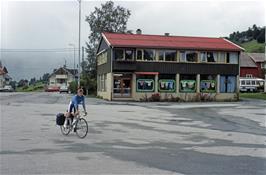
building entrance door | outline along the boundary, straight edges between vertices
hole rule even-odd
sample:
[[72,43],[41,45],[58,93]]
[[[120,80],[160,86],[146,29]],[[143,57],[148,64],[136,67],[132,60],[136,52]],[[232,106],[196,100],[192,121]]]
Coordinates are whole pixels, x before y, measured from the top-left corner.
[[113,93],[113,97],[116,98],[130,98],[131,96],[131,80],[132,78],[128,76],[114,76]]

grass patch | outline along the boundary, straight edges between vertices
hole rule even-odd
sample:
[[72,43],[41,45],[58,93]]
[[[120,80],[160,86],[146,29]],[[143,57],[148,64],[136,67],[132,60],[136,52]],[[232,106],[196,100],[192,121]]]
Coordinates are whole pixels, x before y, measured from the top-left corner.
[[17,88],[16,91],[19,92],[40,92],[44,90],[44,84],[40,82],[38,83],[37,83],[34,85],[26,86]]
[[251,52],[260,53],[264,53],[265,51],[265,44],[263,43],[259,43],[255,40],[251,40],[253,41],[246,42],[241,44],[241,46],[245,48],[246,50],[246,52],[253,53]]
[[240,98],[246,98],[259,99],[266,100],[266,93],[240,93]]

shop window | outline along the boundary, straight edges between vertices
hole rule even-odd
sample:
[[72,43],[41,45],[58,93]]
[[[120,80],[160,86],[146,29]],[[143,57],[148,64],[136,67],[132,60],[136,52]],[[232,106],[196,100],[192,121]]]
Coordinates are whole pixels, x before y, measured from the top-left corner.
[[201,79],[200,82],[200,91],[203,92],[216,92],[216,76],[214,75],[201,75],[200,78]]
[[[232,93],[236,91],[236,76],[220,76],[220,92],[223,93]],[[247,83],[248,85],[248,82]]]
[[167,50],[169,51],[165,51],[165,61],[176,61],[176,51],[172,50]]
[[150,61],[154,60],[155,56],[155,52],[154,54],[155,51],[151,49],[145,49],[144,52],[144,60]]
[[220,52],[219,59],[220,64],[221,63],[225,63],[225,58],[226,60],[225,55],[226,57],[225,53],[226,52]]
[[180,75],[180,92],[196,92],[196,75]]
[[133,50],[127,50],[126,48],[125,53],[125,60],[133,60],[134,59],[133,55],[134,56],[133,52],[134,54]]
[[176,90],[176,80],[175,82],[176,75],[174,74],[160,74],[158,78],[159,78],[158,84],[158,88],[159,92],[175,92]]
[[138,60],[142,60],[143,58],[142,59],[143,53],[143,51],[141,50],[137,50],[137,54],[136,59]]
[[207,62],[217,62],[217,56],[218,56],[217,52],[207,52]]
[[206,53],[207,52],[201,52],[200,55],[200,61],[203,62],[207,62]]
[[123,60],[124,58],[124,50],[122,49],[114,49],[114,59],[117,60]]
[[137,84],[136,82],[137,86],[137,92],[154,92],[154,88],[155,84],[154,80],[154,76],[137,76]]

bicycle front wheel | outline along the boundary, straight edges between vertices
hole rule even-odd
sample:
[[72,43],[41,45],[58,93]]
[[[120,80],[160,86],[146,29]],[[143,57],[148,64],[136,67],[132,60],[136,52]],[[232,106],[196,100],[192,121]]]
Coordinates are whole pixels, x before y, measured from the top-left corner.
[[88,125],[85,119],[84,118],[80,118],[77,122],[76,127],[76,133],[78,137],[82,138],[86,137],[86,136],[88,132]]

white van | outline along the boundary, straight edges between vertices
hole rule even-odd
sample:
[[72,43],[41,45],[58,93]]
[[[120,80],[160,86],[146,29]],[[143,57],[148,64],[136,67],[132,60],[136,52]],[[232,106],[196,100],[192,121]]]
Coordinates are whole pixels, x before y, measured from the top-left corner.
[[258,78],[241,77],[239,78],[240,82],[240,92],[252,92],[263,91],[264,87],[264,81],[266,80]]

